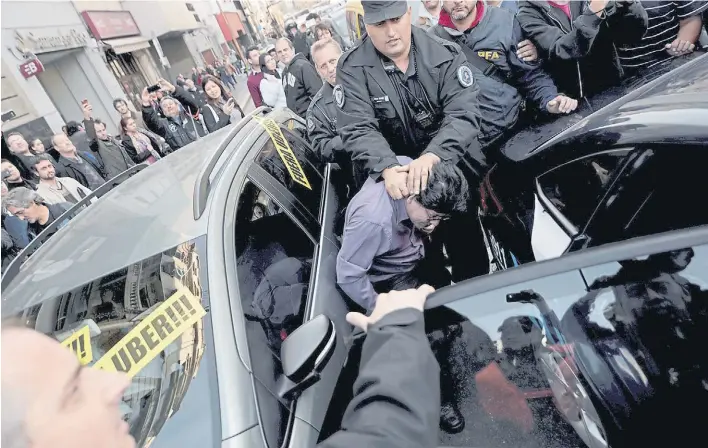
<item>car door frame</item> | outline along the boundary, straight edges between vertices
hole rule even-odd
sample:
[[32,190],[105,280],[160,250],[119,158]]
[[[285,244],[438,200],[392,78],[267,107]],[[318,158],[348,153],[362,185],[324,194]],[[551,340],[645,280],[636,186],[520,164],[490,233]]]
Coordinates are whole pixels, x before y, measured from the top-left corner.
[[[302,204],[276,179],[265,170],[253,162],[269,138],[267,132],[262,128],[251,133],[252,143],[241,161],[237,172],[228,186],[226,194],[226,207],[222,232],[224,236],[222,249],[226,263],[226,275],[238,350],[242,362],[254,378],[250,360],[251,353],[243,324],[239,325],[238,320],[243,319],[236,265],[236,258],[233,234],[235,227],[235,215],[239,197],[247,180],[251,181],[273,199],[314,244],[313,263],[307,300],[305,322],[320,314],[324,314],[334,321],[338,337],[335,352],[323,372],[321,381],[308,389],[292,404],[286,439],[287,445],[300,446],[304,443],[314,446],[318,438],[329,400],[346,357],[345,338],[352,330],[345,320],[346,310],[337,304],[345,304],[344,300],[319,299],[324,293],[336,290],[336,276],[329,280],[318,274],[320,266],[325,262],[333,271],[336,260],[330,256],[339,249],[333,234],[334,222],[330,220],[323,222],[328,231],[323,231],[323,226],[302,209]],[[328,213],[334,205],[333,189],[329,187],[329,167],[323,179],[323,191],[320,207],[320,217],[335,217],[336,211]],[[263,422],[258,409],[257,416],[260,426]],[[329,304],[334,304],[332,310]]]
[[[534,210],[534,216],[537,213],[546,213],[551,217],[561,231],[567,235],[569,239],[569,244],[562,253],[572,252],[586,246],[586,238],[583,233],[587,225],[613,189],[617,182],[620,176],[632,159],[632,155],[636,150],[635,148],[617,147],[610,147],[602,150],[583,155],[558,165],[535,176],[534,181],[534,199],[542,206],[542,210]],[[613,175],[608,184],[604,187],[604,191],[593,207],[592,211],[584,223],[577,226],[568,220],[558,208],[554,206],[543,190],[539,179],[546,174],[552,171],[562,168],[563,166],[575,163],[581,160],[596,156],[600,154],[621,151],[628,151],[617,170]],[[531,237],[533,242],[533,234],[536,223],[534,219],[534,225],[531,232]]]

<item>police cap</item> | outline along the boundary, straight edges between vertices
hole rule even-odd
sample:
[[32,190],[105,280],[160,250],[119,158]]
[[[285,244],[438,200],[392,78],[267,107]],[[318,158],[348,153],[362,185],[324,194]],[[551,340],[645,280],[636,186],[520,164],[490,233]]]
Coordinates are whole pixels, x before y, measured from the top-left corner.
[[407,1],[403,0],[384,1],[364,0],[362,4],[364,12],[364,23],[370,25],[401,17],[407,12],[409,6]]

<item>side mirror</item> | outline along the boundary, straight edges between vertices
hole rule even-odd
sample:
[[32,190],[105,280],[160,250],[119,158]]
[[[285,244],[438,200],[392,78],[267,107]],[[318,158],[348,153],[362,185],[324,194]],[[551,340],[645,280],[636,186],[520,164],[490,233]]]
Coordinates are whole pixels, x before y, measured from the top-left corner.
[[333,354],[336,347],[336,332],[333,322],[324,315],[319,315],[298,328],[282,342],[280,354],[283,372],[279,387],[279,395],[283,398],[288,400],[293,399],[303,391],[320,380],[320,374]]

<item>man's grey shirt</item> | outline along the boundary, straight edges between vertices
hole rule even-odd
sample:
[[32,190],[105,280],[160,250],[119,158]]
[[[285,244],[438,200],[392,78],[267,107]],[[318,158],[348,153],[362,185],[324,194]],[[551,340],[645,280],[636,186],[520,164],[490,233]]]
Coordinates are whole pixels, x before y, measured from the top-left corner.
[[[372,284],[389,279],[412,271],[424,256],[424,235],[415,229],[410,220],[405,205],[406,199],[393,200],[386,191],[384,182],[376,182],[372,179],[368,179],[360,191],[352,199],[347,209],[342,245],[337,257],[337,282],[350,298],[367,310],[372,310],[375,304],[376,294]],[[410,163],[410,159],[401,157],[399,161],[403,165]]]

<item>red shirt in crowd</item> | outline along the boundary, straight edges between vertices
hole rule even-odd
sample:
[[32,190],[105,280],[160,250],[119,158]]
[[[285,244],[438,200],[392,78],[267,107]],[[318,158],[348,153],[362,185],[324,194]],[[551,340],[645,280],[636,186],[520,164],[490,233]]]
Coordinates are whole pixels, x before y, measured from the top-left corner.
[[260,83],[264,76],[262,72],[256,72],[258,73],[252,71],[248,76],[247,82],[247,86],[253,101],[255,108],[259,107],[263,105],[263,101],[262,96],[260,90]]
[[571,19],[570,7],[569,3],[561,4],[549,0],[548,3],[552,6],[559,9],[564,12],[569,19]]
[[[473,28],[479,24],[482,19],[484,15],[484,10],[485,6],[483,1],[478,1],[476,7],[475,18],[468,28],[469,29]],[[456,27],[448,13],[442,8],[439,18],[438,22],[441,26],[453,29],[457,28]]]

